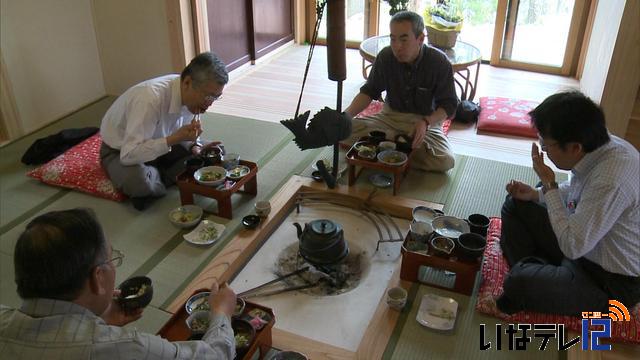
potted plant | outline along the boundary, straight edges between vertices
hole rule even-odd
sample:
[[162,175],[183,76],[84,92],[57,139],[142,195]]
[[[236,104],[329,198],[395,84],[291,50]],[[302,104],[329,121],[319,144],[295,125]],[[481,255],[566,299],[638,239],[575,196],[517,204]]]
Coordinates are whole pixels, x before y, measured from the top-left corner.
[[459,33],[462,27],[463,22],[463,18],[459,8],[453,1],[447,0],[439,0],[437,4],[426,9],[424,15],[425,25],[427,32],[428,43],[434,46],[445,49],[454,47]]
[[390,6],[389,14],[392,16],[398,12],[402,11],[407,10],[409,0],[385,0]]

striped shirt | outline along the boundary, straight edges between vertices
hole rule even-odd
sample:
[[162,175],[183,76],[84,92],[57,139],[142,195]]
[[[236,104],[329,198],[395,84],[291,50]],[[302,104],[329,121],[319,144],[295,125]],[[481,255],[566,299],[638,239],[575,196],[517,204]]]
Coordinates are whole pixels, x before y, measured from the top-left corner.
[[72,302],[48,299],[26,299],[19,310],[0,305],[0,353],[3,359],[37,359],[41,360],[64,359],[107,359],[111,360],[128,359],[233,359],[235,355],[235,343],[230,321],[225,315],[212,315],[210,326],[202,341],[170,342],[158,336],[139,332],[133,329],[107,325],[104,320],[89,310]]
[[640,160],[638,151],[629,143],[611,134],[611,141],[586,155],[573,167],[571,180],[560,185],[558,190],[551,190],[540,196],[541,201],[546,202],[551,224],[561,249],[566,257],[573,259],[583,257],[598,264],[609,272],[631,276],[640,276]]

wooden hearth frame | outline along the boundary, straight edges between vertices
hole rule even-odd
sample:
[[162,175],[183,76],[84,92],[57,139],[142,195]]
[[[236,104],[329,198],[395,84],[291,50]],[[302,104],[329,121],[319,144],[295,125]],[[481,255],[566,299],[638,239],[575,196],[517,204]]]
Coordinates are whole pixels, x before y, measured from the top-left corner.
[[[308,190],[325,191],[359,199],[367,199],[371,193],[340,185],[333,189],[327,189],[325,185],[308,178],[293,175],[270,200],[272,209],[269,217],[254,230],[241,230],[172,303],[167,310],[172,313],[177,312],[196,289],[209,288],[214,281],[229,282],[245,265],[290,213],[294,209],[298,192]],[[356,351],[351,351],[314,340],[273,327],[273,347],[280,349],[295,350],[306,354],[313,359],[381,359],[400,313],[390,309],[386,304],[383,292],[375,312]],[[391,216],[410,220],[412,216],[412,209],[417,206],[427,206],[441,210],[444,205],[424,201],[399,197],[381,193],[370,199],[371,205],[383,210]],[[389,282],[388,287],[400,285],[408,290],[412,283],[399,280],[400,261]]]

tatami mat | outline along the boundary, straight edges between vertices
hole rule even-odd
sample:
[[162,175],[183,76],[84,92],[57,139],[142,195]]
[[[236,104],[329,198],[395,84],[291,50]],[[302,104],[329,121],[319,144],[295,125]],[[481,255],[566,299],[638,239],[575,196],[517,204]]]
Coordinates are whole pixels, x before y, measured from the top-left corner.
[[[496,350],[495,332],[497,319],[482,314],[475,311],[476,296],[466,296],[453,292],[415,284],[411,288],[409,301],[403,310],[398,324],[383,358],[396,360],[429,359],[511,359],[515,356],[519,359],[557,359],[559,355],[557,348],[550,346],[544,351],[538,351],[538,338],[534,338],[535,343],[529,343],[526,351],[508,351],[508,337],[503,334],[501,338],[502,350]],[[458,304],[457,316],[453,330],[445,331],[428,328],[417,322],[416,318],[421,300],[425,294],[433,294],[454,299]],[[485,342],[491,341],[493,345],[491,349],[484,351],[480,350],[480,324],[485,324]]]

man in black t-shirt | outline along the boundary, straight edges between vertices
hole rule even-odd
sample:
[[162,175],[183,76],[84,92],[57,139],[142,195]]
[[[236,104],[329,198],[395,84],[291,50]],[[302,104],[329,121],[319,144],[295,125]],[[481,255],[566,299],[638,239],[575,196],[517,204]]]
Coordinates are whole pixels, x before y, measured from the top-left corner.
[[382,111],[372,116],[357,118],[353,121],[353,129],[351,137],[344,142],[352,143],[372,130],[380,130],[386,132],[388,138],[393,138],[399,134],[405,134],[412,138],[412,149],[423,147],[424,151],[414,150],[412,157],[412,166],[419,169],[444,172],[454,167],[454,158],[448,141],[442,130],[442,124],[444,120],[454,115],[457,103],[451,64],[443,52],[424,44],[424,24],[421,16],[413,12],[405,11],[393,15],[390,24],[391,45],[383,49],[378,53],[367,81],[362,87],[345,112],[354,117],[368,106],[372,100],[381,98],[381,92],[386,91],[385,103]]

